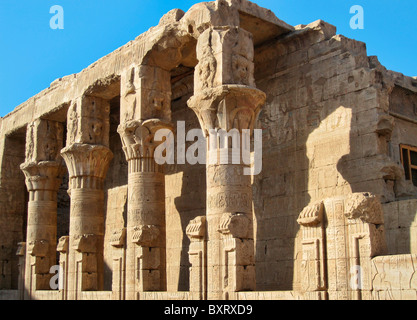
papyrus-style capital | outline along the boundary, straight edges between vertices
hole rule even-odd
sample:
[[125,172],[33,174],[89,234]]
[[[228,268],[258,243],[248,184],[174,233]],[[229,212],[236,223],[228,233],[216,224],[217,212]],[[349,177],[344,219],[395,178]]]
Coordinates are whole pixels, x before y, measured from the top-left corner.
[[154,150],[164,141],[155,141],[154,138],[157,131],[161,129],[166,129],[173,130],[173,126],[169,123],[158,119],[151,119],[144,121],[138,121],[134,120],[120,125],[118,129],[122,142],[127,161],[135,159],[150,158],[154,158]]
[[70,189],[77,188],[98,189],[102,189],[102,184],[107,173],[108,168],[113,155],[109,148],[101,145],[77,144],[72,144],[72,145],[63,149],[61,153],[67,165],[70,178]]
[[255,122],[263,104],[265,103],[266,95],[260,90],[255,88],[242,85],[223,85],[199,92],[189,99],[188,105],[196,114],[199,120],[201,127],[207,137],[212,129],[222,129],[228,132],[232,129],[238,129],[240,133],[245,129],[253,132]]

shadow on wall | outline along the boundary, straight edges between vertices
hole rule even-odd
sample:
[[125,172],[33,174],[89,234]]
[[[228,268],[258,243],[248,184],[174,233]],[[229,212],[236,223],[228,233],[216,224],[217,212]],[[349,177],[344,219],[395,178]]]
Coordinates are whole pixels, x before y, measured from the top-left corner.
[[[299,268],[302,257],[302,248],[297,219],[302,209],[314,201],[355,192],[371,192],[385,199],[393,199],[393,180],[399,180],[398,168],[388,156],[387,145],[390,130],[379,126],[385,114],[380,105],[383,101],[377,93],[381,79],[377,70],[370,70],[364,44],[337,36],[329,37],[323,47],[338,46],[344,49],[341,54],[318,59],[313,64],[310,54],[300,54],[310,46],[308,37],[315,38],[315,32],[310,31],[305,38],[298,38],[295,47],[300,47],[295,53],[280,55],[280,51],[295,49],[277,41],[276,47],[260,48],[257,53],[257,87],[267,93],[268,100],[259,118],[258,128],[263,128],[263,169],[261,174],[254,179],[254,198],[255,218],[257,223],[256,240],[257,287],[259,291],[292,290],[300,289]],[[290,63],[294,63],[292,54],[297,54],[297,65],[290,68]],[[271,66],[277,66],[275,71]]]

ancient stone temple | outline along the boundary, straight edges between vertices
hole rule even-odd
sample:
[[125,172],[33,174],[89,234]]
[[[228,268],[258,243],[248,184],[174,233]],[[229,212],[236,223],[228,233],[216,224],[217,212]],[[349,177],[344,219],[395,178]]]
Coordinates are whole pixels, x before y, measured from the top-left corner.
[[[195,5],[186,13],[175,9],[163,16],[158,25],[79,73],[59,79],[0,120],[0,299],[114,300],[189,299],[272,299],[349,299],[354,300],[417,299],[417,79],[387,70],[375,58],[367,55],[365,44],[336,34],[335,27],[323,21],[293,27],[280,20],[270,11],[245,0],[218,0]],[[197,140],[204,141],[203,149],[194,147]],[[158,156],[162,148],[166,162],[161,162]]]

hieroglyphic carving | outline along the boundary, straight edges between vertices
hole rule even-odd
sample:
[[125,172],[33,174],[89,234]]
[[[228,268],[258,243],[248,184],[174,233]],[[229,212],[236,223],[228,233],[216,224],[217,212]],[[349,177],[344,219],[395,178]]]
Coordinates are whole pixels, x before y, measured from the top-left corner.
[[212,194],[208,196],[208,208],[214,210],[218,209],[224,211],[231,211],[227,209],[234,208],[240,208],[239,212],[240,211],[247,212],[251,210],[251,194],[247,193],[242,193],[238,192],[232,193],[220,192],[217,194]]
[[124,300],[125,280],[125,255],[126,233],[126,228],[121,228],[113,231],[113,232],[110,238],[110,244],[113,248],[113,276],[112,289],[113,299],[118,300]]
[[18,265],[19,271],[18,282],[18,286],[19,296],[22,301],[24,298],[25,283],[25,279],[26,249],[26,244],[25,242],[21,242],[19,243],[18,244],[18,248],[16,252],[16,254],[19,258]]

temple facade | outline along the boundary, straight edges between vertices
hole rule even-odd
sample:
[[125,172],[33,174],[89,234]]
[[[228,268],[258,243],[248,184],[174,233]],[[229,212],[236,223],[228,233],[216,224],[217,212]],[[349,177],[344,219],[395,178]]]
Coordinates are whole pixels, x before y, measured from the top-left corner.
[[[365,44],[337,34],[335,27],[321,20],[305,25],[291,26],[277,18],[274,13],[245,0],[218,0],[194,5],[187,13],[176,8],[163,16],[158,25],[80,72],[57,80],[0,120],[0,299],[49,300],[364,300],[417,299],[417,79],[387,70],[373,57],[368,57]],[[175,160],[162,163],[156,158],[160,148],[166,148],[162,156]],[[175,138],[160,139],[160,132],[172,132]],[[198,138],[204,141],[204,148],[193,148]],[[200,161],[185,161],[184,154]],[[219,132],[234,133],[222,137]],[[245,161],[244,149],[251,161]],[[172,155],[169,143],[174,143]]]

